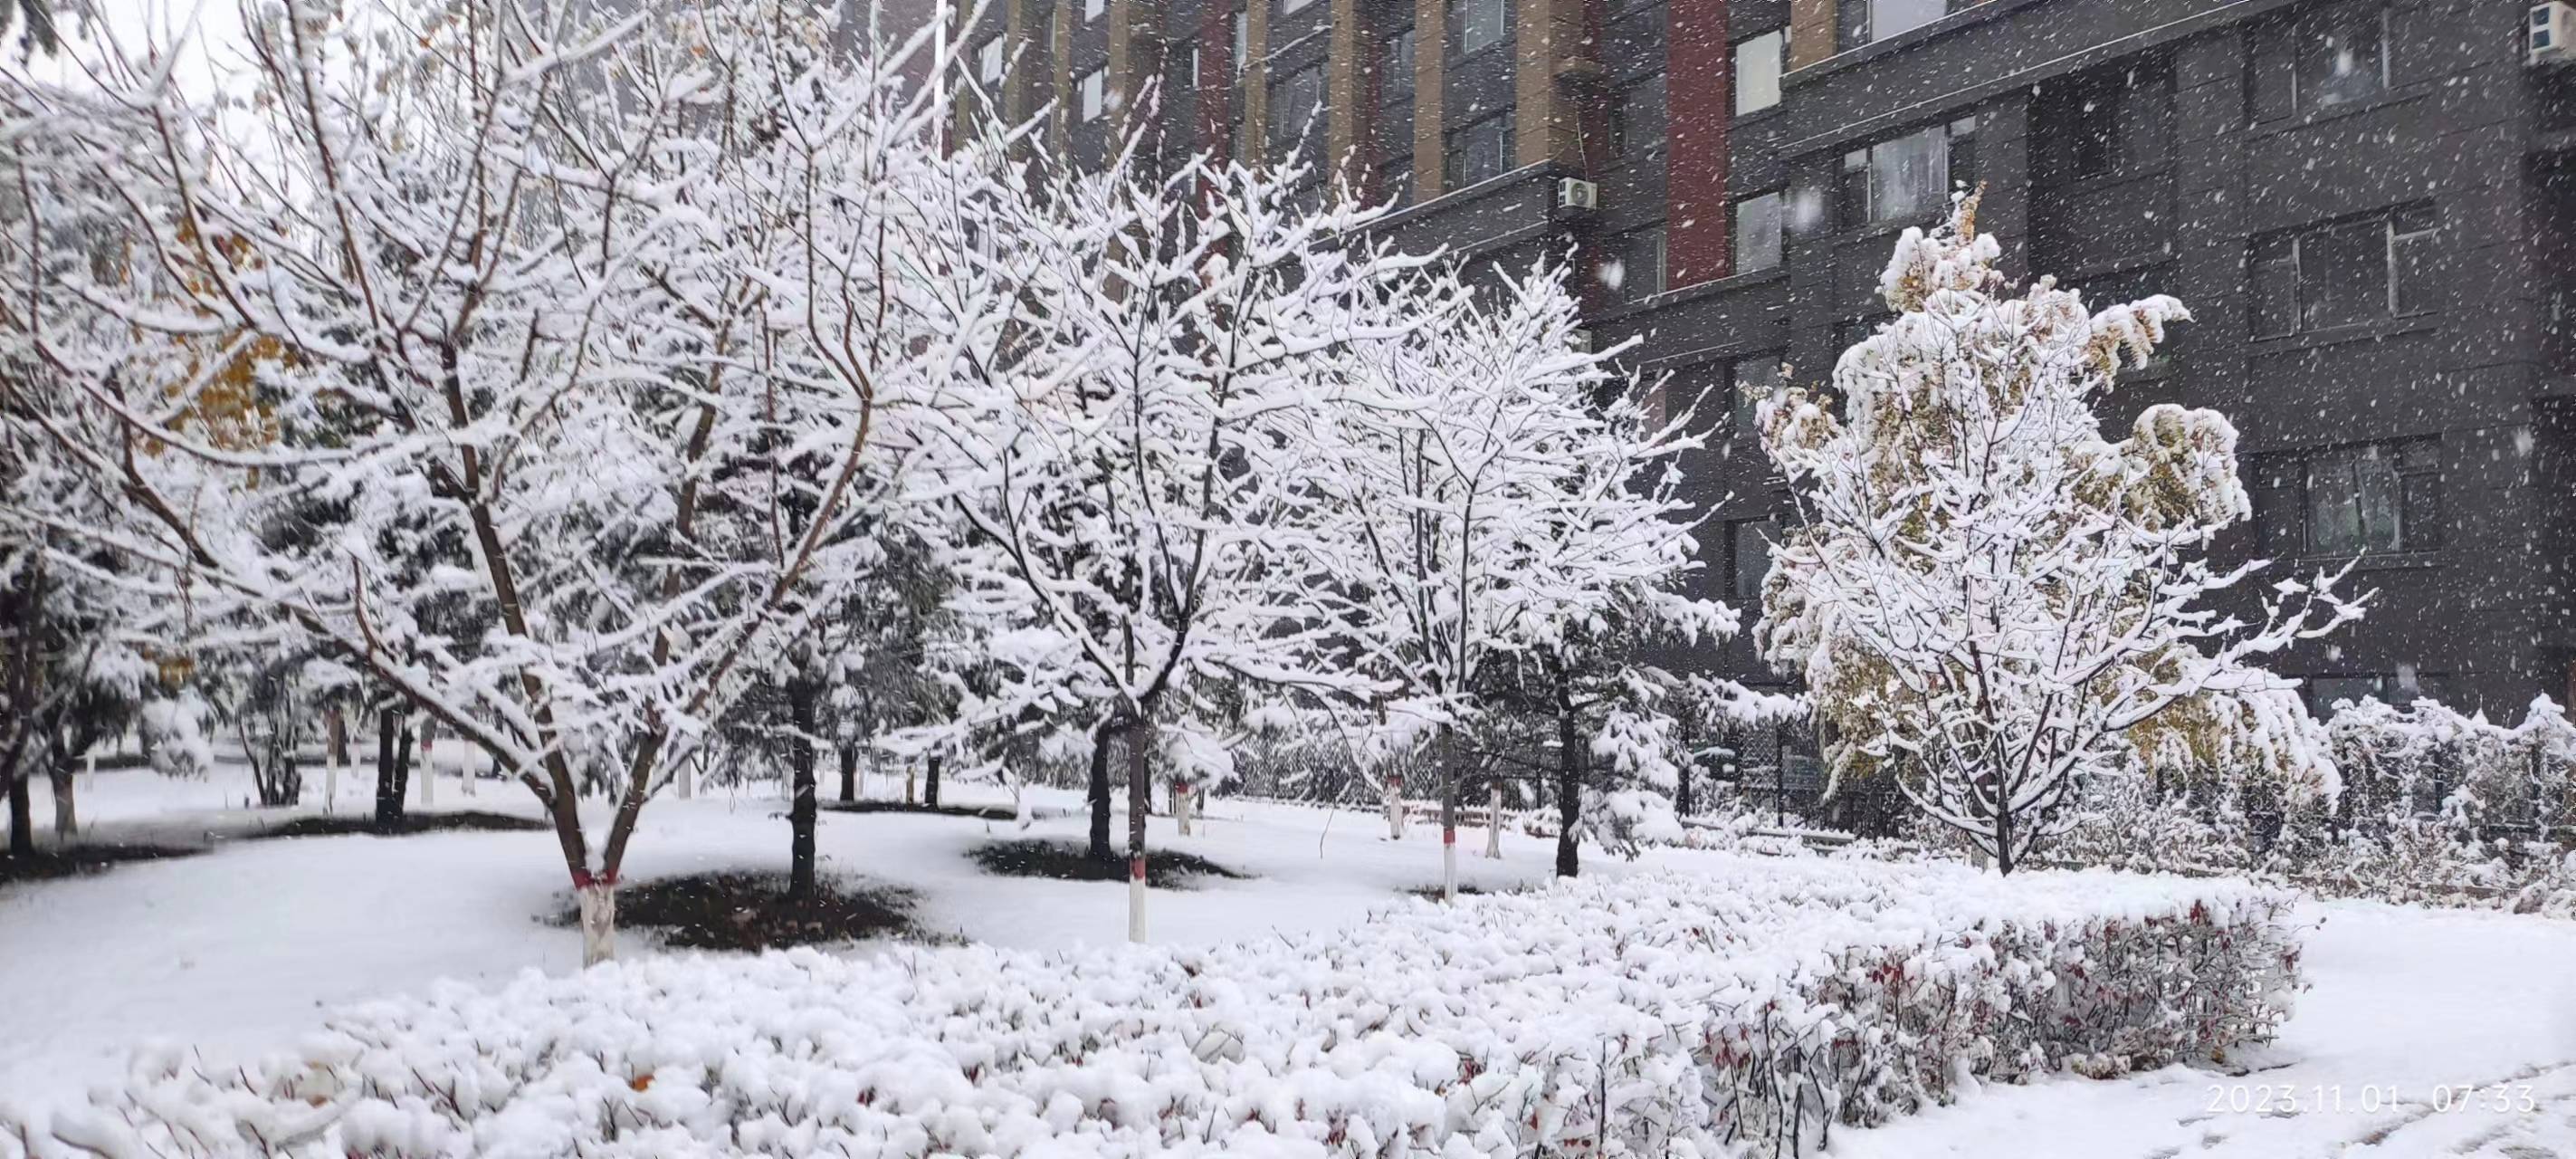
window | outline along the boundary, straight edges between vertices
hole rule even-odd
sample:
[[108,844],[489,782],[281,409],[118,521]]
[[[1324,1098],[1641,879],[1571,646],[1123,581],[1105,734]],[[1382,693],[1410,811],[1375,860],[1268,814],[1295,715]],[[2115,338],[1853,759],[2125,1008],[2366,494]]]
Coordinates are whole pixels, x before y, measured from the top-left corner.
[[1238,10],[1233,14],[1232,43],[1233,71],[1238,78],[1248,69],[1249,57],[1248,11]]
[[2265,499],[2266,545],[2320,557],[2434,550],[2440,546],[2442,513],[2439,440],[2420,438],[2265,457],[2258,467],[2258,485]]
[[1005,45],[1003,36],[995,36],[985,41],[977,50],[979,78],[988,89],[997,87],[1003,82],[1005,61]]
[[1731,521],[1728,525],[1730,591],[1731,601],[1740,608],[1759,606],[1764,581],[1770,569],[1774,521],[1766,518]]
[[1756,405],[1760,398],[1784,385],[1783,362],[1776,352],[1738,358],[1729,369],[1729,391],[1731,398],[1731,419],[1738,437],[1750,441],[1757,437]]
[[1507,110],[1448,132],[1446,137],[1443,161],[1444,189],[1463,188],[1501,175],[1511,169],[1513,116]]
[[1499,43],[1507,37],[1507,0],[1448,0],[1446,25],[1451,32],[1453,55],[1465,55],[1474,53]]
[[[2303,692],[2313,715],[2322,720],[2332,718],[2337,703],[2350,702],[2355,704],[2374,699],[2394,707],[2404,707],[2419,698],[2437,698],[2434,678],[2417,676],[2409,666],[2401,665],[2401,671],[2395,674],[2319,676],[2304,678]],[[2448,794],[2448,787],[2438,787],[2418,799],[2436,803]]]
[[1385,35],[1380,45],[1378,71],[1378,93],[1381,106],[1413,99],[1417,67],[1414,31],[1410,25]]
[[1662,292],[1666,283],[1666,233],[1662,222],[1621,234],[1617,241],[1614,261],[1615,275],[1605,269],[1605,281],[1626,300],[1634,301]]
[[1973,0],[1839,0],[1839,49],[1848,50],[1928,24],[1957,9],[1967,6]]
[[2253,241],[2248,258],[2253,335],[2257,337],[2277,337],[2430,310],[2428,270],[2437,224],[2432,206],[2418,204],[2379,214],[2266,235]]
[[2079,179],[2128,172],[2141,172],[2163,165],[2167,156],[2167,114],[2169,106],[2165,76],[2161,69],[2129,68],[2073,86],[2058,113],[2069,135],[2065,160],[2072,176]]
[[1084,0],[1084,17],[1086,21],[1099,19],[1106,11],[1107,0]]
[[2394,314],[2402,316],[2429,312],[2432,308],[2431,282],[2429,266],[2434,254],[2435,215],[2432,205],[2421,204],[2399,208],[2391,213],[2389,229],[2389,268],[2391,309]]
[[2385,92],[2389,87],[2385,6],[2347,3],[2311,9],[2292,19],[2277,21],[2249,32],[2247,97],[2250,119],[2258,123],[2360,101]]
[[1297,12],[1311,4],[1314,0],[1279,0],[1279,12],[1282,16]]
[[1079,121],[1089,123],[1100,119],[1105,111],[1105,70],[1096,69],[1084,74],[1079,80]]
[[1786,38],[1784,32],[1775,29],[1738,42],[1734,49],[1734,114],[1740,116],[1777,106],[1781,99],[1781,86],[1785,63]]
[[1668,122],[1666,73],[1659,71],[1632,79],[1620,87],[1608,111],[1609,144],[1611,156],[1616,159],[1655,152],[1664,147]]
[[1952,188],[1973,185],[1975,179],[1974,120],[1973,115],[1845,153],[1839,192],[1841,219],[1846,226],[1919,221],[1947,210]]
[[1315,62],[1271,82],[1268,93],[1269,145],[1273,157],[1285,158],[1294,152],[1306,134],[1310,121],[1317,117],[1319,103],[1323,97],[1323,65]]
[[1775,268],[1783,262],[1785,213],[1782,195],[1775,191],[1739,200],[1734,205],[1733,234],[1735,272],[1742,273]]

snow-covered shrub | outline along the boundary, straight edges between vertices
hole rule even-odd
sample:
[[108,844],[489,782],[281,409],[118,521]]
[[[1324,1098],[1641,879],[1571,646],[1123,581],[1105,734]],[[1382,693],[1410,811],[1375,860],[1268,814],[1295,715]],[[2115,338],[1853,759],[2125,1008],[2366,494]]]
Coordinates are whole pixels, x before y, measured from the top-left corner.
[[144,701],[137,724],[152,767],[165,776],[202,779],[214,768],[214,756],[206,722],[212,710],[194,689],[184,689],[174,697]]
[[2520,724],[2508,727],[2422,699],[2398,708],[2373,700],[2343,704],[2327,728],[2343,792],[2335,799],[2286,793],[2257,770],[2224,768],[2188,774],[2160,791],[2143,772],[2123,771],[2088,782],[2070,811],[2067,832],[2047,852],[2054,863],[2185,873],[2251,873],[2328,895],[2368,897],[2392,902],[2505,907],[2521,912],[2576,914],[2576,726],[2554,702],[2536,698]]
[[1407,1156],[1788,1154],[1812,1150],[1835,1124],[1871,1124],[1953,1096],[1968,1076],[2005,1081],[2061,1066],[2096,1075],[2216,1054],[2271,1031],[2298,985],[2298,953],[2285,895],[2246,884],[2094,873],[2030,873],[2005,881],[1958,867],[1903,868],[1813,859],[1725,861],[1719,873],[1571,880],[1546,891],[1394,908],[1349,931],[1204,949],[1129,947],[1048,956],[978,947],[908,951],[856,962],[803,951],[752,958],[666,957],[612,964],[560,979],[529,975],[494,993],[461,987],[345,1011],[295,1053],[239,1066],[171,1050],[138,1060],[125,1085],[45,1121],[0,1110],[0,1156],[69,1154],[461,1156],[828,1154]]
[[2241,873],[2258,859],[2253,826],[2245,814],[2240,786],[2228,783],[2206,784],[2197,795],[2190,788],[2160,788],[2152,778],[2140,772],[2123,770],[2096,778],[2081,789],[2070,811],[2065,832],[2047,849],[2048,859],[2056,864],[2107,867],[2147,872]]
[[2434,818],[2461,834],[2489,834],[2499,830],[2543,832],[2576,822],[2576,726],[2556,703],[2543,695],[2531,702],[2520,725],[2509,727],[2489,722],[2483,713],[2464,715],[2433,700],[2419,699],[2399,708],[2374,700],[2342,704],[2327,729],[2347,789],[2340,815],[2355,829],[2367,832],[2418,818]]

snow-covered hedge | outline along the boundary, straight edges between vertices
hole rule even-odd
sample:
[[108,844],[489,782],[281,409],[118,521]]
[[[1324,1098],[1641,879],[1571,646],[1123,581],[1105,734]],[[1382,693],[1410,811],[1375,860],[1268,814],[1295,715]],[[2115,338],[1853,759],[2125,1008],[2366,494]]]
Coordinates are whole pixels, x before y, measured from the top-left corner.
[[2507,908],[2520,912],[2576,918],[2576,723],[2548,697],[2534,699],[2520,725],[2502,725],[2422,699],[2400,708],[2373,701],[2343,704],[2327,728],[2343,788],[2337,798],[2285,799],[2278,786],[2242,769],[2171,777],[2160,791],[2142,771],[2095,780],[2075,803],[2066,833],[2043,851],[2048,861],[2176,873],[2249,875],[2331,896],[2357,896],[2393,902]]
[[174,1051],[139,1059],[126,1085],[50,1117],[0,1111],[0,1154],[287,1154],[303,1156],[1076,1155],[1773,1155],[1811,1148],[1830,1124],[1873,1123],[1952,1096],[1966,1075],[2008,1080],[2058,1065],[2097,1075],[2215,1053],[2265,1035],[2287,1013],[2299,957],[2284,896],[2245,884],[2095,873],[1992,876],[1945,868],[1747,858],[1714,875],[1646,874],[1437,906],[1411,902],[1344,932],[1196,950],[1133,948],[1047,956],[977,947],[905,951],[857,962],[801,951],[749,959],[673,955],[348,1010],[293,1055],[233,1066]]

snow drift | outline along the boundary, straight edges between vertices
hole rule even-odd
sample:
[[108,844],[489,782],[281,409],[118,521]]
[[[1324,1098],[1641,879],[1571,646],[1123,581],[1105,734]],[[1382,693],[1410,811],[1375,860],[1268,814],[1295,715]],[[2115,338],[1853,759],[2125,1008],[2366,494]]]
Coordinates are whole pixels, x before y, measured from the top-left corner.
[[1952,1096],[1972,1076],[2001,1081],[2060,1066],[2098,1075],[2211,1055],[2270,1033],[2298,986],[2289,896],[2248,884],[2085,872],[1992,877],[1953,867],[1740,859],[1714,874],[1651,874],[1438,906],[1408,902],[1345,932],[1193,950],[1134,947],[1048,956],[980,947],[899,951],[857,962],[805,951],[746,958],[663,956],[480,992],[464,987],[342,1011],[297,1051],[240,1066],[167,1050],[138,1057],[125,1084],[50,1115],[0,1108],[0,1154],[397,1156],[998,1155],[1792,1154],[1812,1148],[1834,1124],[1873,1123]]

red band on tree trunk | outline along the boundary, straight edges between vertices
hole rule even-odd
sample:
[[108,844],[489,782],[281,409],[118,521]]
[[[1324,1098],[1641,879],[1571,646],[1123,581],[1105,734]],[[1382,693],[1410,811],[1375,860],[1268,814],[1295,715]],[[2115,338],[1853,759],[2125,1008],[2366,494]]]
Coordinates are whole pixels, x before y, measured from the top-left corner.
[[1146,878],[1146,859],[1140,855],[1130,859],[1130,868],[1131,880],[1141,881]]
[[1456,831],[1454,827],[1444,826],[1443,831],[1443,841],[1444,845],[1455,845]]

